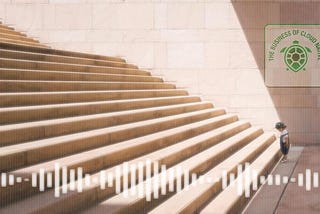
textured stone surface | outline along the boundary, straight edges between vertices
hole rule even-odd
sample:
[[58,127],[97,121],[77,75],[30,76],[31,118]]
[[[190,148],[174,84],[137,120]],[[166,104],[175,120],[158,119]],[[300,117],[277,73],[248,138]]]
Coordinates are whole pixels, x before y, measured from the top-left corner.
[[[311,191],[306,191],[305,179],[303,187],[299,187],[297,183],[290,183],[287,188],[280,202],[276,213],[280,214],[289,213],[320,213],[320,208],[319,203],[320,197],[318,188],[313,188],[313,184],[311,181]],[[305,148],[302,154],[294,171],[292,176],[296,178],[298,177],[298,173],[303,173],[305,177],[306,169],[310,169],[312,173],[320,171],[320,161],[319,157],[320,149],[318,146],[305,147]]]

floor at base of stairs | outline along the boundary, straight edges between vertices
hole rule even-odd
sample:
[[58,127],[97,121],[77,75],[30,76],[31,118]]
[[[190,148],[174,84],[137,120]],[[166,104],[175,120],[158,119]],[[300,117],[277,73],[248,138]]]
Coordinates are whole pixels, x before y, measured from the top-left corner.
[[[279,163],[275,168],[272,173],[273,177],[273,184],[269,186],[267,182],[261,187],[259,191],[243,211],[244,214],[259,214],[282,213],[295,213],[295,209],[292,205],[293,199],[292,197],[297,197],[301,198],[300,200],[307,202],[306,200],[302,199],[309,194],[303,187],[298,187],[298,173],[305,173],[307,167],[313,171],[315,167],[319,168],[320,164],[320,159],[318,155],[320,154],[320,147],[316,147],[318,152],[310,153],[310,148],[296,146],[291,148],[288,157],[288,161],[284,163]],[[296,182],[290,182],[287,184],[283,184],[283,176],[288,176],[289,182],[292,178],[296,178]],[[275,185],[275,175],[280,175],[280,185]],[[310,165],[304,163],[310,163],[303,159],[310,158],[315,163]],[[302,206],[308,206],[308,203],[298,203]],[[312,191],[318,191],[317,189]],[[319,198],[316,199],[319,201]],[[304,153],[308,153],[307,155]]]
[[[311,169],[311,187],[310,191],[306,191],[306,180],[304,180],[303,186],[299,187],[297,184],[291,183],[288,186],[280,202],[277,211],[276,209],[276,214],[294,213],[319,214],[320,212],[320,205],[319,201],[320,201],[319,187],[314,187],[313,176],[314,172],[320,172],[320,146],[308,146],[304,148],[304,149],[292,176],[297,178],[299,173],[303,173],[305,178],[306,173],[306,169]],[[317,180],[319,181],[319,177]]]

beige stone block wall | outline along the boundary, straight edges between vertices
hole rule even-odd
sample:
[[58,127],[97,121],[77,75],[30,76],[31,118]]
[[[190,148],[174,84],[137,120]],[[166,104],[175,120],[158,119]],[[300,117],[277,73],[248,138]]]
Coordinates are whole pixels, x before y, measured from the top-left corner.
[[204,14],[205,8],[205,4],[203,3],[183,2],[184,3],[178,2],[176,2],[172,1],[171,3],[167,4],[167,28],[170,29],[200,29],[204,27],[205,23],[205,18],[204,20],[205,12]]
[[320,106],[320,89],[277,89],[265,87],[263,76],[264,72],[264,25],[272,23],[318,23],[320,19],[320,1],[284,0],[128,0],[3,0],[0,4],[0,18],[6,23],[13,24],[19,30],[27,31],[29,35],[37,37],[43,42],[57,48],[124,57],[131,63],[137,64],[142,68],[152,70],[155,75],[164,75],[166,80],[173,81],[180,87],[186,87],[193,94],[201,94],[204,100],[212,101],[217,107],[225,107],[230,112],[236,113],[243,119],[249,120],[252,124],[261,126],[266,130],[272,130],[275,122],[282,120],[288,124],[292,142],[299,144],[320,142],[319,126]]

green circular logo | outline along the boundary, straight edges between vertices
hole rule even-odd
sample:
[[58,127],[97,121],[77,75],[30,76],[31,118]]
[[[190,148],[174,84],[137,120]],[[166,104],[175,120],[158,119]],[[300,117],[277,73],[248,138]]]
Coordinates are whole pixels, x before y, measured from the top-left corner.
[[305,65],[307,64],[308,60],[308,53],[311,53],[311,49],[307,47],[301,47],[303,46],[299,45],[299,41],[293,41],[293,45],[281,49],[280,53],[284,53],[284,61],[287,66],[288,66],[287,70],[291,69],[289,70],[296,72],[297,72],[303,69],[304,71],[305,69]]

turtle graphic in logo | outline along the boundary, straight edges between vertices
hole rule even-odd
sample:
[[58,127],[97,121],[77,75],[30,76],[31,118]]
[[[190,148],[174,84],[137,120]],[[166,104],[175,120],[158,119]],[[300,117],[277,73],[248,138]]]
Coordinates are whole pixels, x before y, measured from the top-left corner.
[[311,49],[307,47],[301,47],[303,46],[299,45],[299,41],[293,41],[293,45],[281,49],[280,53],[284,53],[284,60],[287,66],[288,66],[287,70],[289,70],[289,69],[295,72],[297,72],[301,70],[301,69],[305,70],[304,66],[305,66],[308,60],[308,53],[311,53]]

